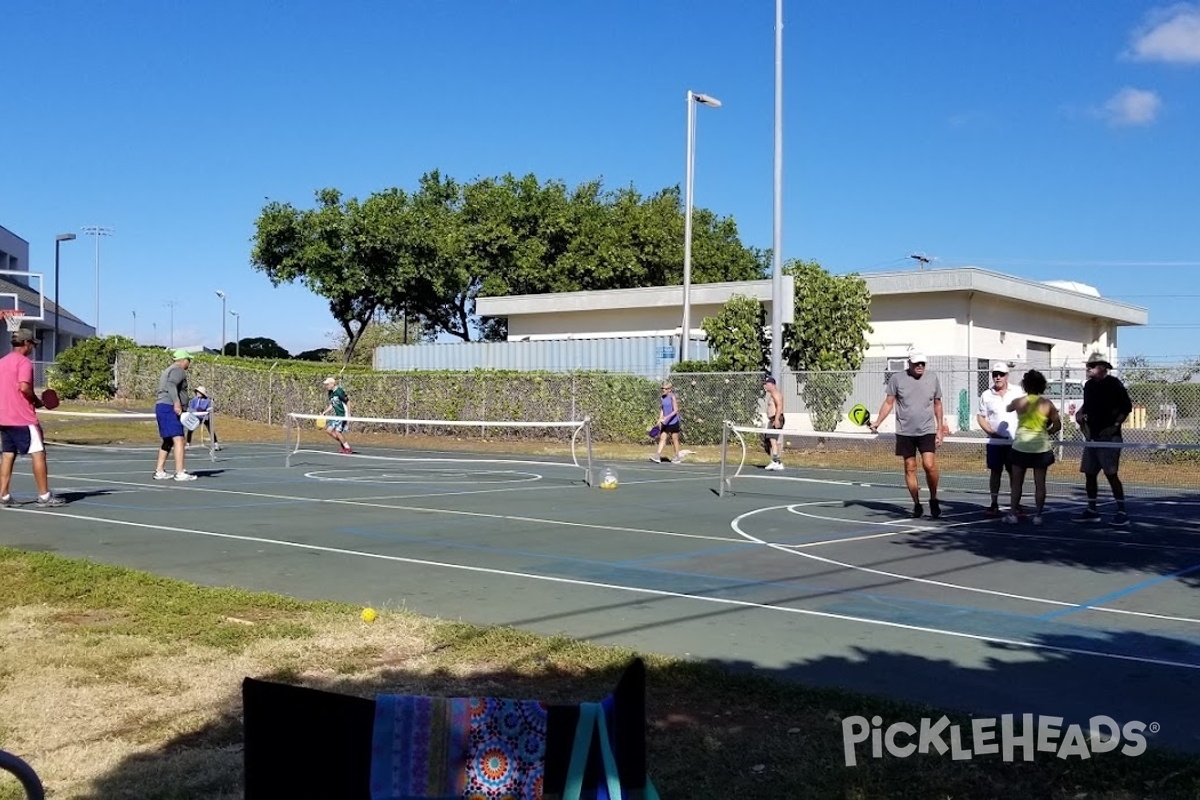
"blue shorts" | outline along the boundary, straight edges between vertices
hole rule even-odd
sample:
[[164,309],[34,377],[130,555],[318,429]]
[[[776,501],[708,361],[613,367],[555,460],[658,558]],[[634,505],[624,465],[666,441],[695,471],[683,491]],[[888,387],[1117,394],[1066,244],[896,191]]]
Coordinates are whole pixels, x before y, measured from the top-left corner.
[[174,406],[169,404],[156,404],[155,411],[159,433],[162,438],[166,439],[185,436],[185,430],[178,416],[174,410]]
[[1012,462],[1012,446],[1009,444],[991,444],[989,443],[986,448],[986,465],[989,470],[993,470],[1006,469],[1010,467]]
[[0,426],[0,452],[18,455],[26,455],[44,452],[44,438],[40,425],[23,425],[19,426]]

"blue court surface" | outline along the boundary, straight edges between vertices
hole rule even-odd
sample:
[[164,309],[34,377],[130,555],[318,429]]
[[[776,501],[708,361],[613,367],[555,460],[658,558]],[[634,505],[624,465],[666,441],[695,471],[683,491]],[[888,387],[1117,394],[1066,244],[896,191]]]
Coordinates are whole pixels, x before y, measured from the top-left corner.
[[988,715],[1034,713],[1083,722],[1094,715],[1145,722],[1163,745],[1200,751],[1200,528],[1200,492],[1129,489],[1130,526],[1101,524],[1083,525],[1070,519],[1083,506],[1069,466],[1057,475],[1044,525],[1006,525],[985,513],[986,494],[946,482],[941,519],[911,519],[898,465],[884,464],[869,482],[822,470],[745,468],[723,494],[716,464],[601,463],[619,470],[620,488],[608,492],[584,483],[584,471],[566,459],[371,448],[352,456],[302,450],[286,462],[283,444],[230,444],[213,459],[192,454],[189,467],[201,477],[191,484],[153,480],[153,448],[54,447],[50,455],[53,486],[71,502],[61,509],[37,510],[28,465],[19,465],[15,491],[23,504],[0,512],[0,544],[138,568],[206,585],[237,586],[552,633],[718,663],[734,668]]

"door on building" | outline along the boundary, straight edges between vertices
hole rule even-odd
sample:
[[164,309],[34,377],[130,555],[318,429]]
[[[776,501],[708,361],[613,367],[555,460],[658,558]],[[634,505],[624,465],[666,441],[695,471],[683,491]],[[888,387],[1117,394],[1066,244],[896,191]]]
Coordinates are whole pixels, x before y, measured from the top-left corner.
[[1040,342],[1032,340],[1027,340],[1026,345],[1026,360],[1029,368],[1037,370],[1048,376],[1051,365],[1051,354],[1053,345],[1049,343]]

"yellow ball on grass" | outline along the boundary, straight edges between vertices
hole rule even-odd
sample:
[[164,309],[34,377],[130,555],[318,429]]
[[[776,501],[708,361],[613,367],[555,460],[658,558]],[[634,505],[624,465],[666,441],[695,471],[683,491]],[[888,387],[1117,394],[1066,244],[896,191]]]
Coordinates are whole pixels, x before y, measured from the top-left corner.
[[377,612],[372,608],[367,607],[361,613],[362,620],[369,623],[374,621],[377,617]]

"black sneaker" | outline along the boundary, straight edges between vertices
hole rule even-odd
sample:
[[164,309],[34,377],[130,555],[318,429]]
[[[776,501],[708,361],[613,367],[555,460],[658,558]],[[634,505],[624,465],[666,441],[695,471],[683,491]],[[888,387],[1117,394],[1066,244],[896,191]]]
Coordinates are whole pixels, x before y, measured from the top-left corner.
[[61,497],[52,494],[47,497],[39,497],[36,502],[36,505],[41,508],[60,507],[66,504],[66,501]]
[[923,508],[920,503],[916,503],[913,507],[911,516],[915,519],[916,518],[920,518],[923,514]]
[[1115,526],[1127,526],[1129,523],[1127,515],[1125,511],[1117,511],[1114,517],[1111,524]]
[[1101,518],[1099,512],[1093,509],[1087,509],[1074,518],[1076,522],[1087,523],[1099,522]]
[[930,508],[930,514],[932,518],[936,519],[941,516],[940,502],[935,498],[931,498],[929,502]]

